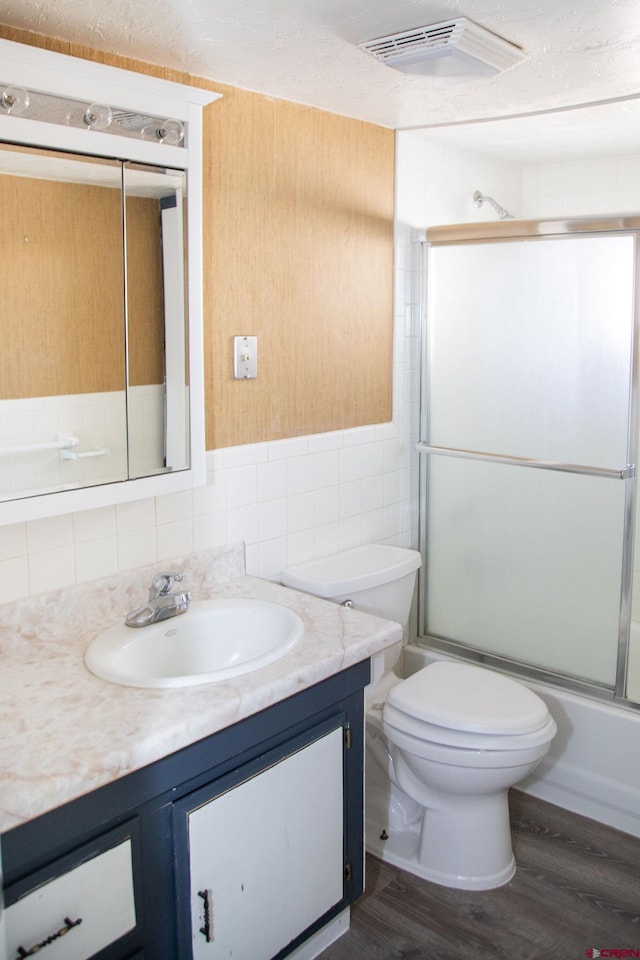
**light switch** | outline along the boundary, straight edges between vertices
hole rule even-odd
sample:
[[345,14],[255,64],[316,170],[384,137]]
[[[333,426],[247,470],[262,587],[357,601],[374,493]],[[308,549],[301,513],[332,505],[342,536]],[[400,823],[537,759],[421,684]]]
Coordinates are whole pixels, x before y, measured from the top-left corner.
[[234,336],[234,379],[253,379],[257,378],[257,336]]

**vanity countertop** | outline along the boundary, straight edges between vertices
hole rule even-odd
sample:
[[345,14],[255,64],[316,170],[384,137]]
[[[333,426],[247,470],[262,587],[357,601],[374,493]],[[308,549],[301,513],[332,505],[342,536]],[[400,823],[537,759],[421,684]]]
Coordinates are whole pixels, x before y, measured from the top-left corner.
[[[401,640],[401,626],[243,573],[242,553],[227,547],[227,551],[209,551],[100,582],[0,607],[0,715],[3,735],[0,744],[0,833],[204,738],[313,685]],[[148,689],[120,686],[101,680],[86,669],[83,658],[87,645],[102,629],[121,620],[126,611],[144,601],[151,574],[160,568],[185,570],[185,588],[193,591],[194,599],[223,598],[256,598],[284,604],[296,611],[305,623],[305,635],[292,651],[266,667],[231,680],[182,688]]]

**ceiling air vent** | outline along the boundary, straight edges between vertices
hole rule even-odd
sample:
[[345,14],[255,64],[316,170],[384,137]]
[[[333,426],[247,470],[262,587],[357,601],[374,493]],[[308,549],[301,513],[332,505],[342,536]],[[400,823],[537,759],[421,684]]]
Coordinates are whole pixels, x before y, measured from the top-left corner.
[[466,18],[457,19],[438,23],[360,43],[360,48],[389,66],[404,72],[421,75],[455,76],[460,75],[494,75],[525,59],[520,48]]

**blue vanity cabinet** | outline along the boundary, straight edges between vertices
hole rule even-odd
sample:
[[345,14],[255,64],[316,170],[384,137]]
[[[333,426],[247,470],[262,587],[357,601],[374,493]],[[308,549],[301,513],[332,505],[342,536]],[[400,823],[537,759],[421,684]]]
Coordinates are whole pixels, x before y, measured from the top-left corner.
[[[273,960],[281,960],[343,910],[363,891],[363,689],[369,678],[369,661],[362,662],[244,720],[2,835],[2,848],[9,941],[8,960],[17,960],[51,938],[37,953],[44,960]],[[94,952],[71,953],[74,935],[87,937],[90,915],[106,913],[111,907],[113,939],[103,932]],[[46,917],[38,909],[42,892],[58,885],[63,894]],[[88,896],[81,923],[56,938],[67,922],[79,919],[75,906],[82,889],[74,889],[74,876]],[[32,903],[34,923],[20,928],[19,941],[12,942],[12,915],[30,916]],[[92,888],[83,878],[96,867],[99,872]],[[116,873],[99,873],[112,859]]]

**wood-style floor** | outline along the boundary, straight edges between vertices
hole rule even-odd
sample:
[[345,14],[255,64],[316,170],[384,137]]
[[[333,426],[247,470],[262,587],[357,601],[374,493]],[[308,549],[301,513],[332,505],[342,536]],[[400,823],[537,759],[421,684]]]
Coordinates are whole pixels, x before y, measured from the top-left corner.
[[513,843],[518,868],[514,880],[497,890],[481,892],[456,891],[432,884],[368,856],[366,892],[352,908],[351,930],[321,954],[322,960],[481,960],[570,960],[598,955],[597,950],[627,949],[640,957],[640,840],[517,791],[510,792]]

